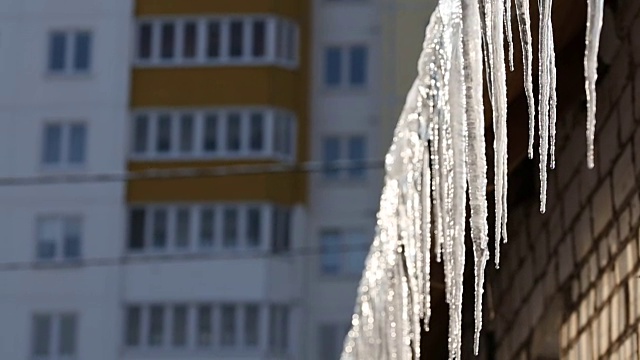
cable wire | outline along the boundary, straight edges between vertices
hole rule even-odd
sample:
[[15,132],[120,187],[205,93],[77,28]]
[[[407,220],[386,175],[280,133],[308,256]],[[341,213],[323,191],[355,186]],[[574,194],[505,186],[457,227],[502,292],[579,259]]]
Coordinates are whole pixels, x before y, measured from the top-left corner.
[[325,171],[380,169],[384,168],[384,160],[374,159],[366,160],[342,160],[330,162],[311,161],[307,162],[290,164],[263,164],[237,165],[199,168],[195,167],[166,169],[152,168],[143,170],[120,173],[99,173],[59,174],[35,176],[0,177],[0,186],[24,186],[92,183],[108,183],[141,180],[157,180],[203,178],[211,178],[235,176],[304,173],[311,173]]
[[116,257],[104,257],[51,260],[41,260],[17,262],[0,262],[0,272],[25,270],[71,268],[71,269],[91,267],[100,267],[120,265],[131,265],[136,264],[196,261],[209,261],[213,260],[224,261],[232,261],[256,259],[289,259],[302,256],[311,256],[325,254],[340,254],[364,251],[368,252],[371,244],[367,244],[343,245],[331,251],[325,251],[323,247],[301,247],[279,252],[274,252],[270,250],[245,249],[241,252],[230,250],[223,250],[219,252],[191,252],[164,254],[158,253],[138,253],[132,252]]

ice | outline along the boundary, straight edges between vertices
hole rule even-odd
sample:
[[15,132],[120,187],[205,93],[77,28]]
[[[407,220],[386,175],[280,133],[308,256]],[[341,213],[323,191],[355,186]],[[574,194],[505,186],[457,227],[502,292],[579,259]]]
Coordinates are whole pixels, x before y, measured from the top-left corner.
[[[492,122],[494,134],[495,256],[498,267],[500,244],[507,239],[507,123],[506,62],[511,63],[510,2],[486,0],[441,0],[426,29],[422,52],[418,61],[418,75],[410,90],[395,130],[392,144],[385,158],[385,179],[377,218],[376,235],[366,260],[350,331],[345,339],[342,360],[387,359],[420,359],[421,319],[428,331],[431,314],[431,256],[443,263],[445,298],[449,305],[449,359],[462,359],[462,301],[465,260],[466,200],[468,195],[470,212],[469,227],[473,248],[475,281],[474,328],[474,352],[478,355],[482,318],[482,298],[484,290],[485,269],[489,256],[488,237],[487,168],[483,88],[486,83],[492,107]],[[556,88],[555,50],[551,20],[551,0],[540,0],[539,129],[540,145],[541,211],[545,211],[547,170],[555,166]],[[602,18],[603,0],[589,0],[589,19],[585,65],[588,117],[587,133],[589,167],[593,166],[593,139],[595,115],[595,88],[598,42]],[[535,113],[532,80],[532,44],[528,1],[516,0],[515,4],[523,53],[525,88],[529,109],[529,133],[528,154],[532,158],[535,129]],[[505,25],[509,46],[509,60],[505,59],[504,46]]]
[[519,30],[523,53],[523,67],[525,86],[525,91],[528,103],[529,123],[528,152],[529,159],[533,159],[533,150],[535,130],[535,107],[533,91],[532,70],[533,59],[532,38],[530,24],[530,17],[529,4],[527,0],[515,0],[516,9],[519,27]]
[[596,117],[596,90],[595,88],[597,76],[597,57],[601,30],[602,26],[604,6],[604,0],[587,0],[588,7],[585,58],[584,62],[586,83],[585,84],[587,103],[587,128],[586,132],[587,146],[587,165],[590,169],[594,167],[594,141]]

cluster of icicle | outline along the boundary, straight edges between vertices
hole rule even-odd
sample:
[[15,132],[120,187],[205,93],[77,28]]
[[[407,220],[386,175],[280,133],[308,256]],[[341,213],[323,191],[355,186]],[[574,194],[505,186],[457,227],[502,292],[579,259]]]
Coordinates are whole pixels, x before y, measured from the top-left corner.
[[[446,300],[449,306],[449,359],[461,359],[463,270],[465,262],[465,229],[467,195],[469,199],[470,230],[473,248],[475,276],[475,322],[474,353],[478,353],[480,331],[482,326],[482,301],[485,266],[489,256],[487,212],[487,161],[485,153],[483,87],[486,80],[491,102],[494,137],[495,264],[499,264],[500,241],[506,241],[507,147],[507,122],[506,62],[513,70],[513,46],[511,38],[511,4],[509,0],[441,0],[430,20],[418,64],[418,76],[412,86],[396,128],[393,141],[385,160],[386,174],[378,215],[376,236],[370,250],[360,284],[352,325],[344,344],[342,360],[387,359],[419,359],[421,326],[428,330],[430,315],[430,267],[432,252],[444,267]],[[547,167],[554,167],[556,108],[556,76],[550,0],[539,0],[540,20],[538,125],[541,191],[540,197],[541,211],[545,210]],[[588,10],[585,67],[587,99],[587,164],[593,167],[593,140],[595,124],[595,87],[598,45],[603,13],[603,0],[588,0]],[[529,158],[533,157],[535,114],[532,74],[533,53],[528,0],[514,0],[523,52],[525,88],[529,109]],[[508,42],[508,60],[505,60],[505,34]]]

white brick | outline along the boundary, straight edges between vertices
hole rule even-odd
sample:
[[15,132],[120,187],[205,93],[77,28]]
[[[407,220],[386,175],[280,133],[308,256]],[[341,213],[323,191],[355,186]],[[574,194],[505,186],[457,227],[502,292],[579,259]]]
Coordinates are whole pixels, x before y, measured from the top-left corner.
[[634,63],[636,64],[640,64],[640,18],[636,17],[631,29],[631,33],[629,37],[631,41]]
[[611,9],[607,6],[605,6],[602,30],[601,31],[601,36],[599,52],[599,56],[607,65],[611,64],[615,55],[619,49],[621,42],[616,32],[615,25],[615,18]]
[[619,301],[618,299],[619,295],[616,291],[611,299],[609,305],[611,313],[611,318],[610,337],[614,342],[617,338],[619,333],[619,324],[620,320],[619,311],[620,313],[619,305]]
[[603,309],[599,317],[600,321],[599,322],[599,331],[598,329],[599,337],[599,348],[602,356],[606,350],[609,346],[610,340],[609,332],[610,318],[611,315],[609,306],[607,304]]
[[565,231],[569,229],[575,220],[579,213],[580,209],[581,202],[580,189],[580,178],[574,177],[572,181],[568,185],[566,189],[563,194],[562,201],[563,210],[564,226]]
[[[636,120],[640,119],[640,72],[636,71],[634,82],[634,100],[635,108],[634,112]],[[636,41],[640,41],[640,38],[637,38]]]
[[574,254],[571,237],[567,237],[561,244],[559,248],[559,269],[559,282],[560,284],[564,283],[567,278],[571,275],[575,265]]
[[597,170],[601,177],[605,175],[610,170],[613,165],[613,161],[619,150],[618,133],[619,123],[615,120],[615,116],[612,116],[604,123],[600,132],[596,134],[596,147],[595,151],[598,157]]
[[574,235],[576,254],[577,261],[579,262],[583,261],[593,243],[593,237],[591,231],[591,224],[589,208],[587,206],[580,214],[577,222],[574,228]]
[[624,200],[634,187],[635,183],[635,173],[632,158],[632,147],[627,146],[619,160],[615,164],[613,176],[614,202],[616,209],[620,209]]
[[594,196],[591,208],[592,212],[594,225],[593,232],[596,238],[604,229],[607,223],[612,218],[612,208],[611,191],[609,179],[606,179],[597,190]]
[[624,89],[617,108],[618,114],[618,119],[620,123],[620,139],[622,143],[626,142],[629,138],[629,137],[633,135],[636,125],[634,114],[633,103],[633,90],[630,83]]
[[601,239],[598,245],[598,259],[599,267],[602,268],[607,265],[607,264],[609,260],[609,248],[608,244],[607,239]]

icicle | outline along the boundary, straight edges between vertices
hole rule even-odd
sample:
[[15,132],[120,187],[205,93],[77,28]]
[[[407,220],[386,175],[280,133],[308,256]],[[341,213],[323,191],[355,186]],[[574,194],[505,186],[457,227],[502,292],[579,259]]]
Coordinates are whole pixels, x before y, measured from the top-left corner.
[[482,310],[483,276],[488,255],[487,194],[487,168],[485,150],[483,95],[483,60],[481,54],[481,20],[479,10],[475,5],[476,0],[463,0],[463,13],[466,20],[463,26],[465,71],[466,97],[467,135],[468,147],[467,154],[468,174],[467,179],[469,190],[470,216],[470,229],[475,259],[475,314],[474,353],[478,355],[480,331],[482,322]]
[[506,123],[507,117],[506,72],[504,61],[504,51],[503,6],[491,7],[490,1],[485,0],[485,18],[488,17],[491,31],[486,33],[487,41],[490,46],[490,54],[489,58],[492,81],[491,99],[493,107],[493,124],[495,137],[494,144],[494,151],[495,165],[494,174],[495,178],[494,185],[496,215],[495,236],[496,247],[495,252],[495,260],[496,268],[499,267],[500,253],[500,239],[506,240],[505,233],[507,214],[505,207],[506,199],[507,181],[506,177],[507,151]]
[[511,3],[512,0],[504,0],[505,9],[504,24],[506,31],[509,52],[508,53],[508,58],[510,71],[514,71],[514,47],[513,42],[511,9],[512,4]]
[[587,103],[587,129],[586,133],[587,143],[587,164],[588,168],[594,168],[594,141],[596,117],[596,92],[597,68],[598,63],[597,58],[598,51],[603,18],[604,4],[604,0],[587,0],[588,7],[585,58],[584,62],[585,68],[585,84]]
[[519,30],[523,53],[523,67],[525,87],[525,91],[528,103],[529,123],[528,152],[529,159],[533,159],[533,150],[535,130],[535,107],[533,91],[532,68],[533,60],[532,37],[530,27],[530,19],[529,2],[526,0],[515,0],[516,9],[519,27]]
[[550,58],[550,81],[549,86],[551,87],[550,92],[550,108],[549,127],[550,135],[549,139],[550,155],[550,168],[555,169],[556,136],[557,98],[556,89],[556,83],[557,79],[556,74],[556,70],[555,53],[553,32],[550,26],[550,32],[549,30],[551,52],[552,56]]
[[551,84],[552,79],[550,67],[555,55],[553,49],[553,39],[551,23],[551,16],[552,0],[541,0],[540,13],[540,44],[539,65],[540,69],[539,78],[540,89],[539,112],[539,125],[540,143],[539,150],[540,162],[539,166],[540,174],[540,210],[543,214],[546,209],[547,179],[547,172],[549,148],[549,125],[550,113],[555,111],[550,109],[553,105],[550,100],[556,96],[550,94],[555,92],[555,84]]
[[[449,359],[460,359],[462,342],[462,298],[465,255],[466,196],[469,195],[471,236],[474,254],[475,300],[474,352],[478,354],[480,333],[482,326],[482,299],[488,250],[487,202],[486,194],[487,176],[482,95],[483,87],[483,63],[493,112],[495,168],[496,246],[496,267],[499,263],[500,240],[507,241],[507,172],[506,73],[504,46],[504,25],[510,32],[510,4],[488,0],[441,0],[427,27],[418,66],[418,76],[410,90],[394,133],[393,141],[385,160],[385,183],[380,201],[375,237],[367,258],[350,330],[345,340],[342,360],[387,359],[407,360],[420,358],[420,320],[424,320],[425,329],[429,329],[431,248],[433,241],[437,260],[442,261],[445,271],[445,298],[449,305]],[[539,107],[541,192],[541,210],[545,207],[547,166],[555,166],[556,83],[555,54],[551,24],[551,0],[540,0],[540,103]],[[523,0],[515,0],[523,51],[526,93],[529,105],[529,156],[533,153],[534,113],[532,83],[532,51],[528,3]],[[595,114],[595,96],[594,92],[597,45],[602,17],[602,0],[590,0],[589,27],[585,57],[587,90],[591,115]],[[594,136],[588,129],[587,137]]]

